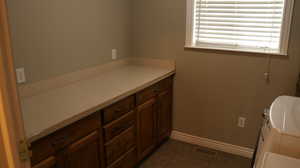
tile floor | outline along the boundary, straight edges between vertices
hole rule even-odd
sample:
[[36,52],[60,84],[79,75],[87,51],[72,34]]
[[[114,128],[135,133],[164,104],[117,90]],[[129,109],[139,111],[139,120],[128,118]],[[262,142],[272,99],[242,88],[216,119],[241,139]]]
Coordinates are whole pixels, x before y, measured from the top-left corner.
[[205,148],[172,140],[170,140],[165,143],[156,151],[150,156],[146,159],[140,164],[139,168],[250,168],[251,160],[249,159],[238,156]]

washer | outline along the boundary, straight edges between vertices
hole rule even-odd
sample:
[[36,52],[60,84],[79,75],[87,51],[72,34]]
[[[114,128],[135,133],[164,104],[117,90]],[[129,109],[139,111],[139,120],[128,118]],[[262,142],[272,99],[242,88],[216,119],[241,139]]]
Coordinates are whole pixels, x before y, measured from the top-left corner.
[[288,156],[300,159],[300,98],[288,96],[279,96],[272,104],[270,110],[265,112],[264,115],[265,120],[263,125],[261,129],[259,140],[257,144],[257,147],[254,167],[259,168],[262,163],[263,157],[266,152],[270,152]]

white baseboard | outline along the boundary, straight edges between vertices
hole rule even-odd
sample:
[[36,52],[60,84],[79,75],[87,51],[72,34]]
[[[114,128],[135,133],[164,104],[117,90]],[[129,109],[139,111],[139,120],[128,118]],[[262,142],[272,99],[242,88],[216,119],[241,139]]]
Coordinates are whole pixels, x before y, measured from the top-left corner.
[[209,139],[208,138],[204,138],[191,135],[181,132],[177,131],[173,130],[175,131],[172,131],[171,138],[175,140],[182,141],[188,143],[205,147],[210,148],[216,150],[222,151],[224,152],[249,158],[252,158],[254,149],[239,146],[226,143]]

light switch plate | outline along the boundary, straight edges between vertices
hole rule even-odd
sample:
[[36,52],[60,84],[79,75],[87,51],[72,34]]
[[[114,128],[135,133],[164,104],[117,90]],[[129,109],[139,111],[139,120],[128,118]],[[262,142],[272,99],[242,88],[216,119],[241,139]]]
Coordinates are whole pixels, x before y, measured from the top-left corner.
[[18,68],[16,69],[17,83],[25,83],[26,81],[25,71],[24,68]]

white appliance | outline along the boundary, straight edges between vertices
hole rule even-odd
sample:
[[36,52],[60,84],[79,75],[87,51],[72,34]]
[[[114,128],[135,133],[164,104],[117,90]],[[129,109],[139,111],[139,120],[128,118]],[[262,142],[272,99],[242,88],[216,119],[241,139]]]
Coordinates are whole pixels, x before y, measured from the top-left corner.
[[259,168],[299,168],[300,166],[300,160],[298,159],[293,158],[285,156],[267,152],[264,156],[263,163],[262,161],[262,166]]
[[266,152],[270,152],[288,156],[296,158],[300,158],[300,98],[293,97],[289,96],[280,96],[273,102],[269,111],[265,113],[265,119],[264,123],[262,127],[256,154],[254,167],[260,168],[262,164],[264,155]]

